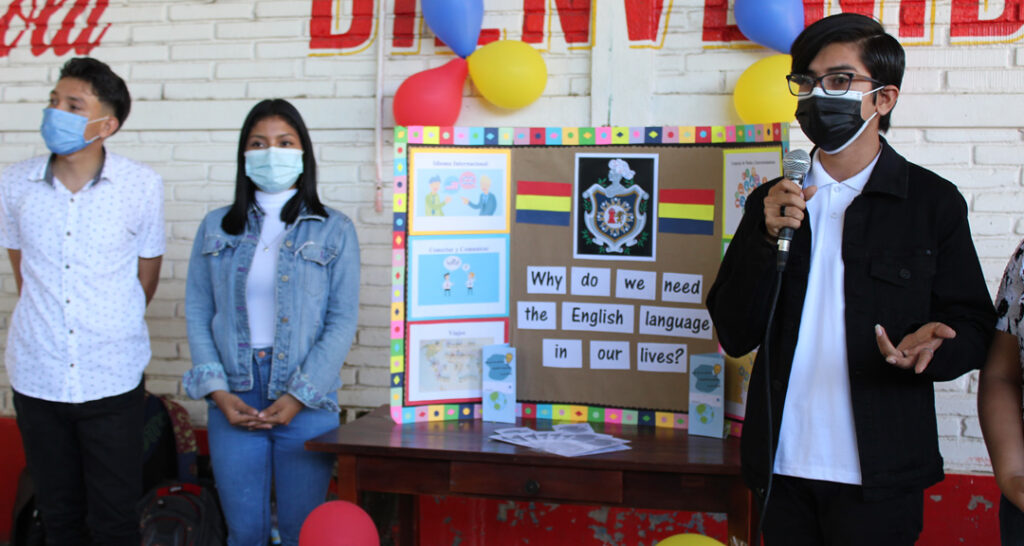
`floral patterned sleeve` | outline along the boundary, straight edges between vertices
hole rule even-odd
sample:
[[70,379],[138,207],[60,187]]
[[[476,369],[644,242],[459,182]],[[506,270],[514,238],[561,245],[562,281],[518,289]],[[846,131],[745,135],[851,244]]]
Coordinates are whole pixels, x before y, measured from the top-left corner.
[[1024,241],[1022,241],[1017,248],[1007,264],[995,301],[997,316],[996,329],[1017,336],[1020,340],[1021,332],[1020,326],[1024,313],[1024,306],[1021,301],[1024,296]]

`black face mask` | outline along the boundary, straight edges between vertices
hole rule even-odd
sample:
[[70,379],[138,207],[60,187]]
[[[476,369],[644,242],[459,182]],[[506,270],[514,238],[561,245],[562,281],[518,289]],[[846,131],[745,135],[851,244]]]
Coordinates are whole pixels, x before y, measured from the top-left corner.
[[877,113],[867,120],[861,118],[861,99],[864,95],[872,93],[876,90],[865,93],[850,91],[840,96],[829,96],[816,87],[810,96],[801,98],[798,103],[795,116],[806,136],[825,153],[834,154],[843,150],[860,135]]

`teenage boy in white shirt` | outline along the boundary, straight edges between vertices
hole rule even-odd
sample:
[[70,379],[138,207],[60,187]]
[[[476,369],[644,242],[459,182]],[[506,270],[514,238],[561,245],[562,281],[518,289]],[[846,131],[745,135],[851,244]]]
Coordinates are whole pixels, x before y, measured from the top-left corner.
[[130,96],[124,81],[99,60],[74,57],[64,65],[43,114],[42,135],[51,153],[10,165],[0,176],[0,245],[7,248],[20,296],[10,321],[5,362],[13,389],[17,420],[48,544],[139,545],[140,539],[135,505],[142,493],[143,372],[151,356],[144,312],[156,289],[164,246],[162,180],[151,168],[105,150],[104,141],[119,130],[130,111]]

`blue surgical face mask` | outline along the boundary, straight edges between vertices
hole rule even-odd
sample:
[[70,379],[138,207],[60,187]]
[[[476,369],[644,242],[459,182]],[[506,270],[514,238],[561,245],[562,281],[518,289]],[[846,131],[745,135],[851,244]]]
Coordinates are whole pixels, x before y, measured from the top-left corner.
[[43,112],[43,119],[40,129],[41,134],[49,150],[58,155],[68,155],[76,152],[84,148],[99,138],[99,135],[89,140],[85,140],[84,135],[85,128],[89,124],[107,119],[109,115],[91,121],[87,117],[54,108],[45,108]]
[[303,172],[304,168],[303,159],[303,151],[296,149],[286,149],[275,147],[271,147],[263,149],[245,151],[245,173],[261,191],[268,193],[278,193],[289,189]]

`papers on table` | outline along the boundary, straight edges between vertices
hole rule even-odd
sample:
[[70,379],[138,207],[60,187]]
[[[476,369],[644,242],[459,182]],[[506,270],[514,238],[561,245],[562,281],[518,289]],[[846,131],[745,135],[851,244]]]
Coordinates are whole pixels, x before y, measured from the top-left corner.
[[605,453],[630,449],[627,440],[610,435],[594,432],[589,423],[555,424],[552,431],[537,431],[527,427],[513,427],[497,429],[490,439],[539,450],[568,457]]

